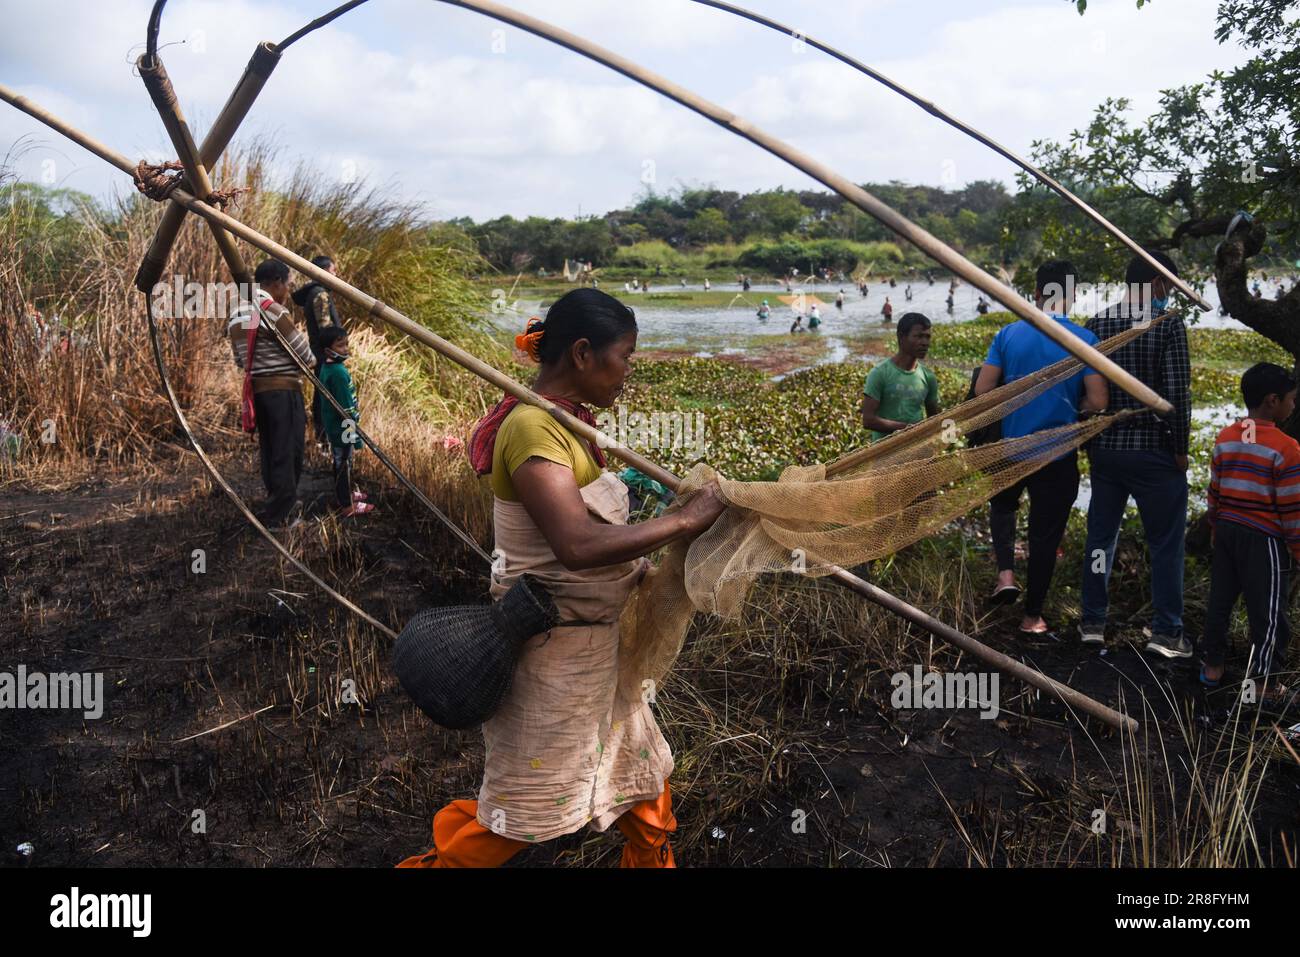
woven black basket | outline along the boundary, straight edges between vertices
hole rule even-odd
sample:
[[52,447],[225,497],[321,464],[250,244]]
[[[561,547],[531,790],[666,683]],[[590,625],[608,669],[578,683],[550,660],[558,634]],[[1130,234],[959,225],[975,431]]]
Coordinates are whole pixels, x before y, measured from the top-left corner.
[[490,605],[456,606],[427,609],[416,614],[406,625],[393,648],[393,668],[401,684],[423,712],[440,725],[454,730],[475,727],[495,712],[508,691],[521,645],[530,637],[553,627],[560,618],[552,598],[536,578],[523,574],[502,598]]

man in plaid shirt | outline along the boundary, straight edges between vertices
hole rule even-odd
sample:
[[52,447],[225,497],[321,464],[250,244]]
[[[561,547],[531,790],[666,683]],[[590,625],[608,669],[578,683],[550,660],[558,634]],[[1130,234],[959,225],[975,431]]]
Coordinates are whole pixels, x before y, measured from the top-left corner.
[[[1174,411],[1162,420],[1151,411],[1120,422],[1093,439],[1088,450],[1091,466],[1091,496],[1083,571],[1081,641],[1103,645],[1108,606],[1108,585],[1120,526],[1130,496],[1136,501],[1150,557],[1153,614],[1147,650],[1173,658],[1191,657],[1193,648],[1182,635],[1184,548],[1188,490],[1186,475],[1191,414],[1190,363],[1186,329],[1181,318],[1170,316],[1113,354],[1112,360],[1171,402]],[[1092,319],[1087,326],[1101,341],[1165,312],[1171,284],[1143,259],[1135,256],[1126,270],[1128,293],[1125,300]],[[1142,407],[1138,401],[1112,384],[1108,387],[1110,411]],[[1151,251],[1151,255],[1177,276],[1177,267],[1165,253]]]

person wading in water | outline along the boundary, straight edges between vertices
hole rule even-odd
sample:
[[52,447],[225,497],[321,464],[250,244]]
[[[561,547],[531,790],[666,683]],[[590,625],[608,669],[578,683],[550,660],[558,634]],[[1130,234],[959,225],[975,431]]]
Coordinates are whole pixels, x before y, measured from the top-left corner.
[[[506,397],[477,425],[468,448],[477,473],[487,474],[494,497],[494,542],[505,566],[492,572],[491,595],[499,599],[525,571],[539,579],[554,599],[563,624],[528,639],[521,651],[512,684],[499,710],[484,722],[485,768],[478,800],[455,800],[433,817],[433,849],[399,863],[405,867],[497,867],[525,848],[590,826],[602,832],[615,823],[626,837],[621,867],[675,867],[668,835],[676,829],[668,783],[674,761],[644,694],[628,697],[619,680],[620,613],[648,566],[644,557],[677,538],[698,536],[726,509],[716,482],[695,493],[679,510],[630,526],[628,490],[615,473],[603,471],[604,453],[568,431],[545,411]],[[534,318],[515,342],[542,366],[533,389],[591,425],[596,421],[586,405],[609,408],[622,392],[638,334],[633,311],[606,293],[584,287],[565,294],[552,305],[544,322]]]

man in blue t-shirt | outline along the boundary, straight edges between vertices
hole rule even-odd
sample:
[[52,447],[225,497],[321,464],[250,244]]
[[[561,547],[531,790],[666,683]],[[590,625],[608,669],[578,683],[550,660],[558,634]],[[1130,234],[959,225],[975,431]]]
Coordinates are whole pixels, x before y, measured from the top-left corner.
[[[1030,498],[1027,584],[1020,633],[1028,635],[1052,635],[1041,614],[1070,512],[1077,495],[1079,476],[1076,450],[1051,457],[1053,441],[1045,436],[1044,445],[1018,454],[1050,459],[1036,471],[991,498],[990,526],[999,576],[991,599],[998,604],[1011,604],[1022,592],[1015,581],[1014,560],[1017,509],[1022,492],[1028,490]],[[1019,438],[1076,422],[1081,412],[1092,413],[1106,409],[1108,394],[1106,379],[1087,366],[1002,418],[1002,439]],[[974,388],[977,396],[1034,373],[1068,356],[1066,350],[1025,320],[1019,320],[1000,329],[993,341]],[[1071,333],[1092,346],[1098,342],[1097,336],[1067,318],[1074,299],[1077,274],[1071,262],[1053,260],[1040,266],[1036,275],[1035,304]]]

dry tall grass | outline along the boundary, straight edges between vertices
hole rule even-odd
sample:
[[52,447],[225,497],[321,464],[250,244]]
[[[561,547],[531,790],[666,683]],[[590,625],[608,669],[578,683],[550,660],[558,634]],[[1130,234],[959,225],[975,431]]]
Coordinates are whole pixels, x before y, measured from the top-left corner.
[[[156,204],[130,193],[104,206],[79,195],[19,183],[0,163],[0,419],[24,439],[25,468],[67,469],[75,461],[114,466],[147,460],[155,443],[176,441],[178,433],[157,382],[145,324],[144,300],[131,284],[160,215]],[[493,361],[509,358],[478,319],[484,307],[468,276],[483,264],[461,233],[426,223],[419,209],[359,183],[334,182],[301,168],[279,186],[271,182],[272,155],[251,151],[224,163],[217,184],[245,188],[234,213],[258,230],[309,257],[323,252],[335,257],[341,277],[389,302],[397,302],[409,316]],[[224,336],[226,311],[213,300],[161,323],[168,370],[180,400],[200,427],[233,427],[238,393]],[[450,426],[465,409],[482,408],[490,399],[475,379],[424,349],[402,343],[387,358],[404,369],[393,381],[412,409]],[[230,279],[204,223],[192,215],[180,232],[163,283],[227,283]],[[29,303],[52,322],[52,342],[38,343]],[[250,265],[266,258],[256,249],[240,244]],[[346,303],[340,308],[348,324],[363,324]]]

